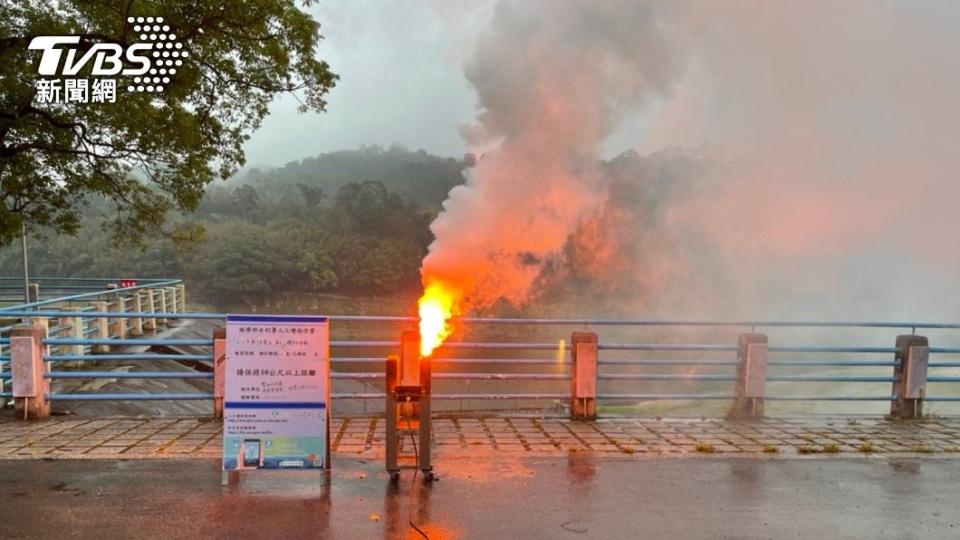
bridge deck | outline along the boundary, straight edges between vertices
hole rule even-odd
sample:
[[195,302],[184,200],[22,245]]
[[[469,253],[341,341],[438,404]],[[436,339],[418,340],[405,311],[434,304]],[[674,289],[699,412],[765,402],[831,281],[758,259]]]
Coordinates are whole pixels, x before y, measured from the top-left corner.
[[[567,456],[571,454],[626,458],[719,455],[810,456],[825,455],[854,456],[908,454],[930,454],[942,457],[960,457],[960,417],[925,419],[917,422],[891,421],[878,418],[805,417],[801,418],[773,418],[749,422],[708,419],[697,420],[640,418],[608,419],[587,423],[562,419],[501,416],[447,416],[434,419],[433,441],[435,454],[440,457],[494,456],[529,457]],[[19,422],[8,417],[0,419],[0,459],[63,458],[218,458],[221,454],[221,423],[207,418],[58,418],[37,422]],[[336,457],[382,458],[383,454],[384,423],[379,418],[337,418],[332,421],[332,449]]]

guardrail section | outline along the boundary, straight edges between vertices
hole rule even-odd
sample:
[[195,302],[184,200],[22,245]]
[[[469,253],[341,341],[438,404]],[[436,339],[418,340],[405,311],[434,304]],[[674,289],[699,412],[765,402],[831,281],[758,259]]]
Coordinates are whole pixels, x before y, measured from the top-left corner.
[[[799,412],[872,412],[910,419],[924,414],[924,404],[960,402],[959,325],[942,323],[763,321],[682,321],[567,319],[466,318],[457,320],[454,338],[441,346],[428,361],[433,362],[435,411],[464,411],[507,409],[591,419],[600,415],[685,413],[753,418],[788,409],[790,402],[808,402]],[[0,331],[0,400],[14,399],[27,417],[43,415],[43,409],[29,406],[30,399],[46,403],[68,400],[206,400],[216,403],[220,369],[214,369],[214,328],[223,324],[224,313],[186,313],[184,285],[175,279],[122,288],[83,293],[0,310],[0,317],[8,321]],[[416,326],[417,318],[398,316],[332,316],[332,361],[333,397],[338,414],[369,414],[383,411],[386,355],[398,353],[400,331]],[[102,378],[180,379],[197,381],[204,391],[136,393],[62,391],[58,381]],[[15,328],[40,329],[39,357],[18,361],[10,345]],[[157,362],[197,362],[210,369],[171,371],[131,369],[122,373],[102,367],[111,362],[157,367]],[[51,389],[27,396],[9,381],[18,378],[26,365],[52,384]],[[166,335],[165,330],[211,320],[209,337],[187,339]],[[188,348],[194,353],[163,352]]]

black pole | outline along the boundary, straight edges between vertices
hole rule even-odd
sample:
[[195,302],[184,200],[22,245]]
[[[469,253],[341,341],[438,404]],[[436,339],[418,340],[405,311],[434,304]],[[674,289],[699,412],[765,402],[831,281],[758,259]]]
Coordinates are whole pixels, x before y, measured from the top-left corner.
[[30,295],[29,274],[28,261],[27,246],[26,225],[24,220],[21,225],[21,240],[23,260],[23,279],[25,303],[29,304],[31,302]]

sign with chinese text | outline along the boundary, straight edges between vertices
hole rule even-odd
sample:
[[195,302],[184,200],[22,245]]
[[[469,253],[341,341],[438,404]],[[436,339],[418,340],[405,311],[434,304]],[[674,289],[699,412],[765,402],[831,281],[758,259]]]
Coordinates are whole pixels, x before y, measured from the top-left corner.
[[224,394],[223,470],[329,468],[329,325],[327,317],[297,316],[228,315],[226,330],[226,376]]

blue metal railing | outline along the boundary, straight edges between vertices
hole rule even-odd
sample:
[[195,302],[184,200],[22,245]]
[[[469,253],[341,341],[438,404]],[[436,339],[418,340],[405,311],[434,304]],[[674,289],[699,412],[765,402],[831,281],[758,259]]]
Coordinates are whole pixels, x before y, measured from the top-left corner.
[[[656,327],[713,327],[736,328],[859,328],[915,330],[926,329],[960,329],[960,323],[935,323],[914,321],[886,322],[864,321],[776,321],[751,320],[729,321],[637,319],[601,319],[494,318],[460,317],[450,321],[467,325],[480,324],[488,325],[537,326],[572,326],[595,327],[611,326]],[[330,319],[337,322],[402,323],[417,323],[419,318],[413,316],[386,316],[330,315]],[[225,319],[227,313],[176,313],[169,316],[184,319]],[[125,289],[112,289],[103,291],[103,294],[120,292],[147,287],[161,287],[181,283],[181,280],[158,280],[158,283],[148,283]],[[75,316],[76,312],[58,312],[26,314],[35,316]],[[125,313],[114,316],[138,317],[152,316],[152,313]],[[0,309],[0,313],[24,310],[19,305]],[[73,297],[63,297],[61,301],[69,301]],[[953,348],[953,352],[960,352],[960,348]]]
[[[785,329],[848,329],[952,331],[960,329],[960,324],[915,322],[783,321],[712,321],[573,319],[462,318],[456,322],[463,327],[584,327],[612,333],[599,341],[598,399],[608,403],[647,401],[719,401],[732,399],[737,366],[735,336],[730,330]],[[433,394],[434,400],[500,400],[569,401],[570,347],[564,340],[569,336],[556,332],[557,341],[544,341],[543,331],[529,332],[531,340],[446,342],[437,352],[435,378],[440,385],[476,382],[481,387],[462,392],[457,385]],[[818,401],[891,402],[895,347],[853,343],[831,344],[796,344],[785,340],[771,340],[767,379],[769,401]],[[67,362],[79,367],[94,362],[186,361],[212,363],[213,355],[201,351],[213,345],[213,340],[156,336],[140,337],[89,337],[98,332],[95,322],[101,318],[130,329],[134,319],[223,320],[226,314],[147,311],[100,312],[82,308],[48,309],[55,301],[43,301],[0,309],[0,317],[64,319],[76,317],[83,321],[82,337],[68,336],[69,323],[53,327],[58,332],[43,343],[58,350],[43,357],[54,366]],[[352,339],[332,339],[334,381],[353,381],[375,385],[371,391],[334,391],[335,399],[382,399],[383,357],[398,350],[400,342],[390,339]],[[192,379],[204,384],[214,377],[211,373],[199,371],[76,371],[57,368],[46,375],[50,380],[101,378]],[[142,394],[126,393],[63,393],[55,390],[48,397],[54,400],[212,400],[212,392]],[[659,342],[654,339],[624,339],[623,332],[655,327],[701,329],[703,342]],[[939,393],[927,396],[926,401],[960,402],[960,375],[933,371],[927,380]],[[418,321],[414,316],[330,316],[332,324],[370,325],[373,329],[385,325],[410,325]],[[959,368],[960,361],[941,357],[960,354],[960,346],[930,347],[930,370]],[[123,294],[146,287],[169,287],[180,280],[160,280],[128,288],[65,296],[59,302],[96,298],[104,294]],[[159,352],[123,352],[125,347],[198,347],[201,352],[182,354]],[[524,392],[510,392],[488,385],[522,383]],[[822,385],[845,385],[840,392],[828,395]],[[0,349],[0,370],[10,356]],[[69,347],[83,347],[83,354],[68,354]],[[91,348],[110,348],[110,353],[94,354]],[[131,303],[121,297],[114,305]],[[877,385],[886,385],[886,391],[876,391]],[[10,342],[0,337],[1,348]],[[960,334],[951,340],[960,344]],[[883,341],[894,341],[891,334]]]
[[76,362],[91,361],[132,361],[170,360],[191,361],[213,361],[213,355],[191,354],[172,354],[150,353],[127,353],[125,354],[68,355],[44,355],[44,360],[51,362],[60,362],[71,361]]
[[213,346],[213,339],[189,339],[157,338],[53,338],[48,338],[44,340],[44,344],[49,345],[103,345],[115,347],[118,346]]
[[213,373],[193,372],[125,372],[103,371],[55,371],[46,373],[45,377],[51,379],[62,379],[109,378],[113,379],[126,378],[165,378],[188,379],[213,379]]
[[[137,286],[118,288],[125,278],[70,278],[34,277],[29,281],[37,287],[32,291],[38,298],[31,302],[0,307],[0,320],[7,321],[26,318],[47,318],[49,323],[48,330],[51,339],[86,338],[97,335],[100,331],[91,321],[99,317],[96,304],[76,307],[77,303],[107,299],[108,320],[107,335],[118,330],[128,331],[134,327],[134,321],[129,318],[120,318],[112,309],[126,308],[134,299],[131,294],[140,295],[144,289],[163,289],[171,287],[182,294],[181,280],[160,278],[152,279],[136,279]],[[4,405],[5,399],[11,397],[5,384],[10,378],[9,338],[0,338],[0,408]],[[162,305],[162,292],[148,308],[154,309],[140,318],[162,321],[169,315],[168,307],[182,310],[182,296],[178,299],[175,291],[168,305]],[[0,291],[22,291],[21,278],[0,277]],[[74,344],[86,354],[97,344],[93,340]],[[72,358],[79,355],[64,355],[63,361],[85,362],[84,357]],[[67,313],[80,319],[83,328],[75,328]],[[7,335],[14,325],[8,324],[0,327],[0,335]],[[65,343],[58,345],[61,352],[70,346]],[[11,300],[22,302],[20,294]],[[67,306],[70,311],[63,310],[60,306]],[[109,346],[120,345],[110,341]],[[74,377],[65,374],[62,378]]]
[[[107,295],[121,294],[139,290],[175,286],[183,283],[180,279],[142,279],[137,281],[137,285],[124,288],[107,288],[106,285],[110,282],[105,282],[103,288],[89,292],[81,293],[65,296],[58,296],[42,300],[10,306],[0,307],[0,316],[13,315],[13,312],[28,310],[37,311],[38,307],[95,299]],[[32,278],[35,280],[44,278]],[[119,283],[119,279],[113,283]]]
[[212,393],[167,393],[145,394],[121,393],[75,393],[71,394],[61,393],[53,393],[47,396],[49,400],[54,401],[159,401],[198,400],[211,400],[213,397]]

